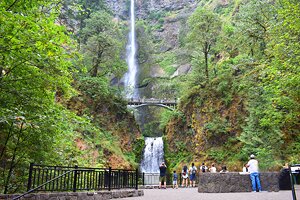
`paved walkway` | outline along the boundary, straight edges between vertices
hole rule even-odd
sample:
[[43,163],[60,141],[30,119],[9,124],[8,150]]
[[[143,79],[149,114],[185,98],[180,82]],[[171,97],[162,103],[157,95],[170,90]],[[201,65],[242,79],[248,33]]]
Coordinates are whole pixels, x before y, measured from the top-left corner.
[[[268,192],[254,193],[198,193],[197,188],[185,188],[173,189],[169,188],[167,189],[144,189],[144,196],[140,197],[123,198],[122,200],[292,200],[292,192],[290,191]],[[300,199],[300,189],[296,189],[297,199]]]

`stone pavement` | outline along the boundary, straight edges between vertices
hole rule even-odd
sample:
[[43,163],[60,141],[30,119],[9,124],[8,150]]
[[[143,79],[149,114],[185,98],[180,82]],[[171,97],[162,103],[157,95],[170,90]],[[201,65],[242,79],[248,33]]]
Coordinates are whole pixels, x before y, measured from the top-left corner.
[[[175,189],[169,188],[167,189],[144,189],[144,196],[138,197],[123,198],[122,200],[292,200],[292,192],[290,191],[268,192],[254,193],[249,192],[241,193],[198,193],[198,188],[183,188]],[[297,188],[296,192],[297,196],[297,199],[300,199],[300,188]]]

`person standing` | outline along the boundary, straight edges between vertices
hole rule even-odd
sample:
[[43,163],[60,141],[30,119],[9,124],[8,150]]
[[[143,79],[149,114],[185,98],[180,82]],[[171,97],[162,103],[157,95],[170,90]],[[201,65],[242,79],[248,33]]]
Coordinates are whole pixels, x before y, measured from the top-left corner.
[[173,172],[173,190],[174,188],[178,189],[178,185],[177,180],[178,180],[178,176],[175,170]]
[[188,187],[188,169],[186,165],[183,167],[182,174],[182,187]]
[[247,164],[248,172],[250,173],[250,177],[252,185],[252,192],[256,192],[257,188],[261,193],[261,187],[259,175],[259,171],[258,162],[255,158],[255,155],[251,154],[250,157],[250,159]]
[[226,165],[223,165],[221,170],[220,173],[227,173],[228,171]]
[[189,170],[190,174],[190,187],[195,187],[196,174],[197,170],[197,169],[194,165],[194,163],[192,163],[192,165]]
[[166,171],[167,167],[164,162],[162,162],[159,168],[160,172],[159,183],[159,189],[163,188],[162,187],[162,182],[164,182],[164,189],[166,189]]
[[200,172],[204,173],[205,172],[206,172],[208,168],[207,167],[204,162],[203,162],[201,166],[200,167]]
[[208,170],[212,173],[216,173],[217,171],[214,163],[212,163],[211,168]]

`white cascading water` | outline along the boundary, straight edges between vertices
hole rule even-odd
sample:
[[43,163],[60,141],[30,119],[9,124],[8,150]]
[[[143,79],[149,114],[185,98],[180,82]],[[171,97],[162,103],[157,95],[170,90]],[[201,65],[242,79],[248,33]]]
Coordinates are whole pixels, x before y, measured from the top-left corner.
[[[137,49],[136,46],[135,23],[135,9],[134,0],[131,0],[130,15],[130,31],[128,39],[128,43],[126,48],[127,58],[128,70],[124,77],[125,90],[127,98],[139,98],[138,88],[136,87],[137,83],[138,63],[137,65],[136,54]],[[146,146],[145,146],[143,158],[141,164],[141,171],[147,173],[159,173],[159,166],[164,159],[163,142],[162,137],[153,138],[149,137],[145,138],[145,142]],[[146,184],[158,184],[158,176],[154,178],[145,178]]]
[[124,80],[126,96],[128,98],[137,98],[139,97],[138,90],[136,87],[136,80],[138,69],[138,65],[136,59],[136,53],[137,49],[136,46],[135,25],[135,7],[134,0],[131,0],[130,15],[130,31],[128,39],[128,43],[126,47],[127,58],[128,70],[126,74],[125,75]]
[[164,161],[164,159],[163,142],[162,137],[146,137],[145,140],[145,146],[143,158],[141,164],[141,171],[147,173],[159,173],[159,169],[160,163]]

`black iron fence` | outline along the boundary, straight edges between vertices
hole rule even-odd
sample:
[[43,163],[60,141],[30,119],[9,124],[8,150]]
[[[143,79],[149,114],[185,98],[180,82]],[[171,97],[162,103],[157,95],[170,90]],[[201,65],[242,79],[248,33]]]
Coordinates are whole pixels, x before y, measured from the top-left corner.
[[85,190],[106,190],[126,188],[133,188],[138,189],[138,170],[110,169],[112,168],[85,168],[76,166],[72,167],[60,166],[49,166],[43,165],[31,164],[30,166],[28,184],[27,191],[37,188],[39,188],[34,191],[73,191],[73,192]]
[[[159,173],[140,173],[139,176],[139,185],[158,185],[159,183]],[[173,183],[173,174],[166,174],[166,184],[168,185],[172,185]],[[181,173],[177,173],[178,177],[177,181],[178,185],[181,185],[182,183],[182,175]],[[198,173],[196,173],[196,178],[195,180],[197,184],[198,177]],[[188,183],[189,185],[189,182]]]

